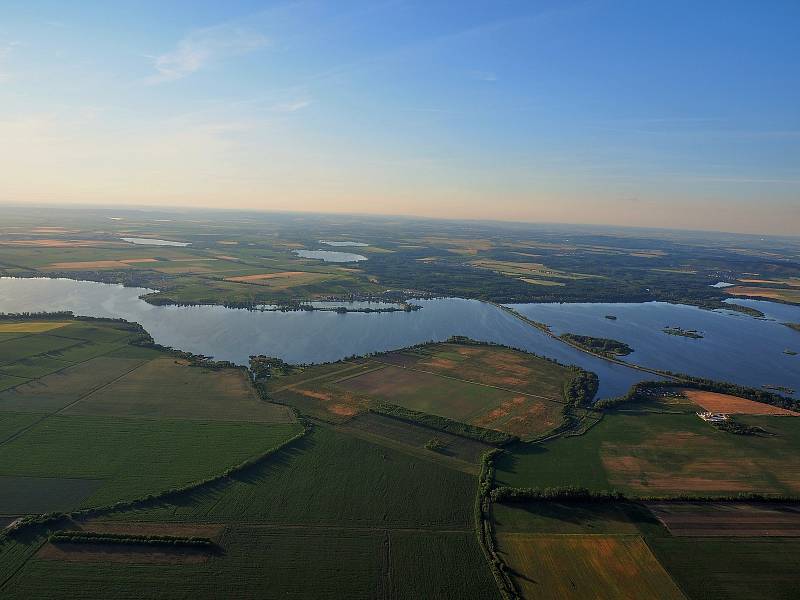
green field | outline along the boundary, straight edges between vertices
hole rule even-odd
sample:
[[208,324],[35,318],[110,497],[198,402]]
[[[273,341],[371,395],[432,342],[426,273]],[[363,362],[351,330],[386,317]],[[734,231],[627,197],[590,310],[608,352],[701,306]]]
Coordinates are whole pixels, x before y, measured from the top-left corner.
[[[63,414],[78,415],[123,416],[152,418],[258,422],[263,423],[290,423],[296,420],[288,408],[280,405],[263,402],[257,396],[251,385],[247,374],[241,370],[229,369],[218,371],[189,366],[186,362],[164,357],[148,361],[125,373],[98,390],[84,396],[66,409]],[[85,364],[87,368],[94,361]]]
[[741,539],[697,539],[659,538],[649,542],[655,553],[681,587],[692,600],[788,600],[796,598],[800,583],[800,539],[749,538]]
[[211,477],[266,451],[301,430],[288,408],[259,401],[245,373],[234,369],[210,370],[192,366],[151,349],[127,345],[137,331],[123,324],[100,321],[5,321],[1,324],[20,333],[24,337],[0,342],[6,349],[1,368],[26,378],[5,375],[5,381],[15,384],[0,392],[0,476],[20,484],[0,497],[0,514],[22,514],[100,505],[149,495]]
[[136,519],[225,522],[232,521],[264,521],[283,524],[304,524],[318,526],[339,526],[345,524],[361,527],[426,527],[471,529],[475,478],[462,472],[445,468],[431,461],[421,460],[398,450],[337,433],[329,428],[318,427],[300,441],[282,450],[265,465],[236,477],[233,483],[194,492],[178,504],[158,506],[138,512]]
[[633,496],[706,495],[721,495],[753,492],[792,495],[800,495],[800,467],[793,458],[800,449],[800,419],[793,417],[740,417],[740,421],[762,427],[773,435],[753,436],[734,435],[714,428],[691,413],[670,414],[641,411],[616,411],[608,414],[584,435],[559,438],[543,444],[519,444],[497,461],[497,483],[514,487],[536,487],[581,486],[600,491],[617,490]]
[[549,502],[533,502],[529,503],[492,503],[492,522],[498,533],[594,534],[638,534],[639,530],[637,523],[642,520],[641,514],[630,507],[616,503],[591,503],[571,502],[567,503]]
[[183,597],[204,598],[234,597],[251,598],[435,598],[499,598],[479,551],[474,546],[474,536],[450,533],[413,535],[399,532],[283,528],[256,524],[226,526],[220,541],[225,553],[200,564],[132,564],[104,562],[71,562],[34,558],[2,589],[4,598],[56,597],[63,598],[101,598]]
[[0,514],[7,515],[37,514],[53,511],[67,511],[79,506],[97,490],[104,483],[101,479],[89,478],[10,476],[0,475]]
[[162,420],[157,422],[137,419],[78,416],[50,416],[0,447],[0,475],[103,479],[103,485],[84,502],[84,506],[101,505],[138,497],[187,484],[220,473],[230,466],[262,453],[292,436],[299,430],[299,426]]
[[[181,597],[217,597],[221,593],[251,597],[454,598],[498,598],[497,589],[471,527],[476,478],[390,448],[342,435],[327,427],[316,427],[308,436],[233,478],[172,500],[108,515],[122,526],[129,522],[183,526],[223,523],[225,528],[219,543],[224,551],[199,564],[147,564],[119,557],[109,561],[64,560],[36,557],[19,559],[21,570],[1,589],[5,598],[37,596],[46,588],[59,597]],[[35,549],[45,540],[39,537],[28,544]],[[22,549],[11,546],[7,551],[22,554]],[[312,564],[315,577],[306,576]],[[46,585],[40,574],[47,572]]]

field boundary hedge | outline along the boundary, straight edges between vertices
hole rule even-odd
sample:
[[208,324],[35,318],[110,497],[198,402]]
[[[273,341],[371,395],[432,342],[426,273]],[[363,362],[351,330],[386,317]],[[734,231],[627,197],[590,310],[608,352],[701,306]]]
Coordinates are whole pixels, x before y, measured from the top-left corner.
[[496,446],[503,446],[518,441],[518,437],[499,431],[485,428],[440,416],[422,412],[391,404],[380,403],[370,407],[369,411],[413,424],[455,435],[475,440]]
[[62,530],[51,534],[48,539],[51,543],[114,544],[155,546],[186,547],[213,549],[217,547],[216,543],[209,538],[192,536],[152,535],[142,535],[126,533],[122,534],[103,532],[97,532],[78,530]]
[[491,516],[491,494],[494,477],[494,457],[504,451],[496,448],[485,451],[481,457],[480,463],[481,467],[475,501],[474,511],[475,529],[478,541],[497,584],[500,593],[504,600],[520,600],[521,597],[508,571],[508,567],[499,556],[496,550],[493,526]]
[[518,502],[583,502],[596,503],[619,502],[684,502],[713,503],[736,502],[769,503],[795,503],[800,502],[800,497],[777,494],[743,493],[723,495],[701,495],[695,496],[686,494],[667,496],[630,496],[618,491],[592,491],[586,488],[569,486],[563,487],[537,488],[519,488],[507,486],[500,486],[492,489],[489,494],[493,502],[508,504]]

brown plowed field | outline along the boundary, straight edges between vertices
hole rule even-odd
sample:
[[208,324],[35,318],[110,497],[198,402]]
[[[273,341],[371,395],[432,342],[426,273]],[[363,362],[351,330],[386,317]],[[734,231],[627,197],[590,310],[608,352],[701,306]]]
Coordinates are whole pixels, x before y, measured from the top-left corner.
[[684,599],[683,595],[640,536],[585,535],[498,534],[499,555],[509,567],[514,580],[524,598],[543,600],[551,599],[580,598],[646,600]]
[[684,537],[800,537],[800,504],[758,504],[738,503],[647,503],[648,508],[669,530],[673,536]]

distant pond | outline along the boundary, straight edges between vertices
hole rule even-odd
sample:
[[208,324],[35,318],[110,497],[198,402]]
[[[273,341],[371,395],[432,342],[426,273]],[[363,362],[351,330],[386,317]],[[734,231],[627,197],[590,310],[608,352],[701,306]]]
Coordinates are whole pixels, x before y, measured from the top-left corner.
[[319,240],[319,243],[335,247],[366,247],[370,244],[360,242],[350,241],[331,241]]
[[318,259],[328,262],[341,263],[365,261],[369,259],[367,257],[362,255],[353,253],[327,250],[293,250],[294,253],[303,258]]
[[164,246],[185,247],[191,244],[188,242],[182,242],[150,238],[128,237],[123,237],[122,240],[131,243],[139,245]]
[[[585,354],[550,337],[498,307],[478,301],[453,298],[412,300],[424,309],[412,312],[363,313],[309,312],[263,312],[212,306],[153,306],[138,298],[151,290],[67,279],[34,279],[0,278],[0,312],[73,310],[74,314],[128,319],[142,324],[159,344],[246,365],[250,354],[272,355],[294,363],[332,362],[349,356],[396,349],[429,341],[442,341],[454,335],[503,344],[547,356],[565,364],[575,364],[599,374],[601,384],[599,398],[623,394],[634,382],[656,377]],[[751,385],[776,384],[800,390],[800,357],[783,354],[784,346],[800,349],[800,334],[777,322],[726,311],[706,311],[692,307],[659,303],[638,304],[568,304],[518,305],[513,308],[536,320],[549,323],[557,334],[564,331],[619,339],[630,344],[636,351],[626,358],[631,362]],[[697,340],[664,334],[661,329],[667,325],[700,330],[705,337]],[[618,317],[616,321],[604,318],[607,314]]]

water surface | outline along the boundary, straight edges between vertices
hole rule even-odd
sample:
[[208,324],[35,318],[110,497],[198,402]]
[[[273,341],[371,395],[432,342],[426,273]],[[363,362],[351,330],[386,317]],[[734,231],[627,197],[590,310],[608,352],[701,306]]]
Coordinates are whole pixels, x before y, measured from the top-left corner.
[[319,243],[335,247],[366,247],[370,244],[360,242],[350,241],[331,241],[319,240]]
[[495,342],[553,358],[564,364],[577,364],[600,375],[600,397],[621,395],[635,382],[652,376],[590,356],[555,340],[497,307],[474,300],[454,299],[413,300],[424,308],[415,312],[359,313],[339,314],[325,311],[263,312],[212,306],[152,306],[138,297],[150,290],[66,279],[28,279],[0,278],[0,312],[72,310],[75,314],[126,319],[142,324],[158,343],[195,353],[247,365],[249,355],[264,354],[279,357],[292,363],[313,363],[335,361],[349,356],[396,349],[430,341],[442,341],[454,335],[466,336],[477,340]]
[[[515,310],[536,321],[548,324],[556,335],[567,332],[615,339],[629,344],[635,351],[621,360],[652,368],[729,381],[751,386],[780,385],[800,391],[800,356],[790,356],[783,352],[788,349],[800,352],[800,334],[776,321],[755,318],[740,312],[705,310],[692,306],[655,302],[630,304],[613,303],[537,304],[511,305]],[[800,308],[759,301],[746,303],[768,314],[779,314],[788,321],[791,312],[800,321]],[[664,327],[679,327],[685,330],[696,330],[703,335],[703,339],[694,339],[663,333]],[[607,319],[606,315],[617,316],[616,320]]]
[[327,262],[343,263],[348,262],[355,262],[367,260],[367,257],[359,254],[344,252],[324,250],[294,250],[293,252],[299,256],[305,258],[318,259]]
[[185,247],[190,245],[190,243],[167,240],[149,238],[129,237],[123,237],[122,240],[131,243],[139,245],[162,246],[166,246]]
[[738,298],[734,299],[724,300],[728,304],[733,304],[750,307],[761,311],[767,319],[783,322],[800,323],[800,305],[793,305],[767,301]]

